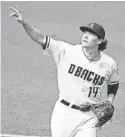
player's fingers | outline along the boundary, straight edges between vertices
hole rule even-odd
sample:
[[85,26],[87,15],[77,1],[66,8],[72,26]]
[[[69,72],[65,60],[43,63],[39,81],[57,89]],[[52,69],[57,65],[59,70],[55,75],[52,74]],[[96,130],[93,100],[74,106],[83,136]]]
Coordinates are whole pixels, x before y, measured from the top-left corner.
[[11,10],[18,14],[19,14],[19,10],[15,9],[17,8],[11,7],[10,8]]
[[11,13],[9,16],[11,20],[13,17],[18,17],[16,13]]

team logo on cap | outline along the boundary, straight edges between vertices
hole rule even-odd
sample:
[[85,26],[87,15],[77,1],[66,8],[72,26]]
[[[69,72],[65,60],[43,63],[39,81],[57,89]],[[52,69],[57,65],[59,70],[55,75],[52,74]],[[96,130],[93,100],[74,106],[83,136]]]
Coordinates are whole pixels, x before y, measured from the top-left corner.
[[92,28],[94,27],[94,24],[91,24],[87,27]]

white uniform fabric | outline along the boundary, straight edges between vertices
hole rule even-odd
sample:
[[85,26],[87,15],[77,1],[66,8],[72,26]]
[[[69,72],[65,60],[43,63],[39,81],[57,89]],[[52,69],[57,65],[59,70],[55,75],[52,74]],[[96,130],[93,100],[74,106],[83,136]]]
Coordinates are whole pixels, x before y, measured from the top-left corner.
[[[94,104],[98,103],[104,99],[101,97],[101,93],[104,85],[106,84],[110,85],[118,83],[119,79],[118,69],[115,60],[102,52],[100,52],[100,59],[93,61],[89,60],[85,55],[82,49],[82,45],[72,45],[66,42],[62,41],[58,41],[53,39],[49,37],[47,37],[46,42],[46,49],[53,58],[56,63],[57,67],[58,86],[59,92],[59,99],[56,103],[53,113],[52,118],[52,124],[51,128],[52,132],[52,137],[67,137],[71,135],[71,131],[73,131],[82,121],[83,123],[89,119],[89,123],[90,123],[87,129],[76,134],[76,137],[82,136],[89,137],[96,137],[96,128],[93,128],[97,121],[96,117],[95,117],[92,112],[86,112],[84,113],[77,110],[74,110],[68,106],[63,105],[65,104],[60,103],[60,100],[63,99],[71,103],[79,106],[89,104],[87,103]],[[86,127],[84,123],[82,126],[83,129]],[[94,117],[94,119],[90,119],[93,118]]]
[[63,105],[65,104],[60,103],[60,99],[56,102],[51,119],[51,129],[52,137],[96,137],[96,131],[95,124],[97,123],[97,119],[95,115],[91,112],[84,112],[84,113],[78,110],[76,110],[67,106]]

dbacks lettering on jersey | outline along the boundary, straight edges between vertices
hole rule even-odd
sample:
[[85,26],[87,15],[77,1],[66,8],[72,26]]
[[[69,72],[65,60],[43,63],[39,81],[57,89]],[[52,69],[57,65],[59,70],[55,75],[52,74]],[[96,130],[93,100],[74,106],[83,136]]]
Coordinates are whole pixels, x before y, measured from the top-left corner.
[[69,69],[68,72],[69,74],[73,74],[75,76],[82,78],[84,80],[86,80],[93,83],[95,85],[102,85],[104,83],[105,79],[105,77],[103,77],[93,72],[86,69],[83,69],[82,67],[74,65],[75,64],[71,64]]

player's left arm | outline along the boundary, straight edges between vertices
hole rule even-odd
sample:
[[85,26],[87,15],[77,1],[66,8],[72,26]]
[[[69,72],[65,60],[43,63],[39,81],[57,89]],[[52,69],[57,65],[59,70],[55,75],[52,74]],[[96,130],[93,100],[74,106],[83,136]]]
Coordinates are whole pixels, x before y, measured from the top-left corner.
[[108,85],[107,88],[108,92],[107,93],[108,99],[107,100],[111,102],[113,105],[113,102],[117,93],[119,86],[119,82],[117,83],[112,85]]
[[107,100],[111,102],[113,105],[113,102],[117,93],[119,86],[119,76],[118,67],[116,62],[114,62],[112,68],[112,73],[109,79],[107,86],[107,91],[108,89],[107,94]]

